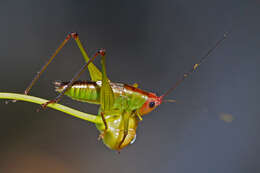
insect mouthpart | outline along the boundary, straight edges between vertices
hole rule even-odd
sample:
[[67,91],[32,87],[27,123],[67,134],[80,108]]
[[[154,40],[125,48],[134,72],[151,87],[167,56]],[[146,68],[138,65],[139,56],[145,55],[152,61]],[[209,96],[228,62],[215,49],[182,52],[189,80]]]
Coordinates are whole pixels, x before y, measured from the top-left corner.
[[168,102],[173,103],[178,102],[174,99],[165,99],[167,100],[163,100],[163,102]]

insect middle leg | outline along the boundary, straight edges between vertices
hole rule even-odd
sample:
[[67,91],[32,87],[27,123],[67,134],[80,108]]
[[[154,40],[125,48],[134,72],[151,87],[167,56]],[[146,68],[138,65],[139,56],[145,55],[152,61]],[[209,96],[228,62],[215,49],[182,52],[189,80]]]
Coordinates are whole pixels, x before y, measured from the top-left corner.
[[105,117],[105,116],[110,114],[113,109],[114,101],[114,94],[112,89],[110,85],[110,82],[107,76],[106,69],[105,57],[105,53],[104,53],[101,58],[102,72],[102,83],[100,93],[101,114],[102,119],[104,123],[105,127],[104,131],[100,134],[98,139],[103,138],[104,138],[105,135],[107,131],[108,127]]
[[106,134],[107,130],[108,130],[108,126],[106,121],[105,116],[103,112],[101,112],[101,117],[103,122],[105,126],[105,130],[104,128],[103,132],[101,132],[98,138],[98,140],[103,139],[105,134]]
[[129,114],[126,112],[121,115],[123,120],[124,125],[123,129],[124,127],[123,133],[123,137],[119,144],[119,147],[118,148],[120,149],[126,138],[128,134],[129,124],[129,116],[131,116],[131,114]]

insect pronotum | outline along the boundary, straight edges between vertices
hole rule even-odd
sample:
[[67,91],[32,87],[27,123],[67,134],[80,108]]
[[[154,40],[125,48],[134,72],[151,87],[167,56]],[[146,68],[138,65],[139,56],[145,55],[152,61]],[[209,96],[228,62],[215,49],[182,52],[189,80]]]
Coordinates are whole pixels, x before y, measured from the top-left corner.
[[[164,102],[174,102],[174,100],[166,100],[165,97],[174,90],[181,83],[194,72],[225,39],[226,39],[229,32],[225,33],[223,37],[202,57],[198,63],[194,64],[189,72],[185,73],[167,92],[160,96],[158,96],[152,92],[148,92],[138,88],[137,84],[131,85],[119,83],[115,83],[109,80],[106,73],[105,59],[106,55],[105,49],[101,49],[97,50],[93,57],[89,58],[81,42],[80,42],[78,34],[74,32],[67,35],[65,39],[56,50],[52,56],[36,75],[24,92],[27,95],[35,83],[53,60],[58,53],[71,38],[75,40],[86,62],[83,66],[69,82],[54,82],[56,91],[60,93],[56,98],[41,105],[44,109],[49,104],[58,103],[64,94],[75,100],[100,105],[99,111],[97,116],[101,116],[103,123],[101,124],[97,124],[96,126],[100,132],[99,139],[102,139],[105,145],[111,149],[119,151],[134,141],[136,136],[136,131],[139,121],[141,121],[143,115],[147,114]],[[89,70],[91,81],[78,81],[79,76],[87,69]],[[102,67],[101,72],[93,63],[94,59],[99,56],[101,56],[101,61]]]

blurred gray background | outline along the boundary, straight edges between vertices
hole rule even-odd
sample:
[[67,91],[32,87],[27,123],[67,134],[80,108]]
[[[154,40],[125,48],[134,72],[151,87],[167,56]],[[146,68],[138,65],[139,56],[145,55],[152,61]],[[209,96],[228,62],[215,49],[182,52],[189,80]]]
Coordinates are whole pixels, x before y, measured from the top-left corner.
[[[37,113],[36,109],[40,106],[31,103],[21,102],[6,105],[2,99],[0,106],[1,111],[0,122],[0,172],[6,173],[51,172],[74,172],[83,173],[87,172],[122,173],[134,172],[151,173],[165,172],[188,173],[229,173],[260,172],[260,148],[259,129],[260,120],[257,89],[260,85],[257,77],[260,52],[259,50],[260,40],[259,31],[260,1],[220,0],[216,1],[198,0],[152,0],[148,1],[132,0],[124,1],[90,0],[80,1],[64,0],[42,1],[34,0],[14,1],[0,0],[0,7],[0,84],[0,92],[23,92],[36,73],[65,37],[68,32],[77,31],[86,49],[90,52],[102,47],[107,49],[107,63],[108,75],[112,81],[132,84],[136,82],[141,88],[161,95],[170,87],[210,48],[220,39],[225,31],[233,28],[233,32],[228,38],[195,73],[177,88],[168,98],[176,99],[178,103],[165,103],[151,113],[145,116],[138,129],[136,142],[125,149],[119,154],[105,147],[97,138],[99,134],[94,125],[51,109]],[[82,65],[84,61],[74,41],[70,41],[47,70],[32,90],[32,95],[48,99],[57,96],[51,83],[56,80],[69,80]],[[64,97],[61,103],[93,114],[97,113],[97,106],[74,101]],[[89,79],[87,71],[80,79]],[[99,66],[99,60],[94,62]]]

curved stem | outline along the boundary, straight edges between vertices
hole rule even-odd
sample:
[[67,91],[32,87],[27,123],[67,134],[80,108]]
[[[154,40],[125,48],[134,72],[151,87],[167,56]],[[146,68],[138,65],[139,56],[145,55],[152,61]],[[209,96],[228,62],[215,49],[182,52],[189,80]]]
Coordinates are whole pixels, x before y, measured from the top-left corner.
[[[53,104],[49,104],[46,106],[55,109],[73,116],[78,118],[98,124],[103,123],[101,118],[95,115],[90,114],[81,112],[81,111],[76,110],[60,104],[55,103]],[[22,94],[10,93],[4,93],[0,92],[0,99],[7,99],[20,100],[33,103],[40,104],[46,103],[48,100],[32,96]]]

